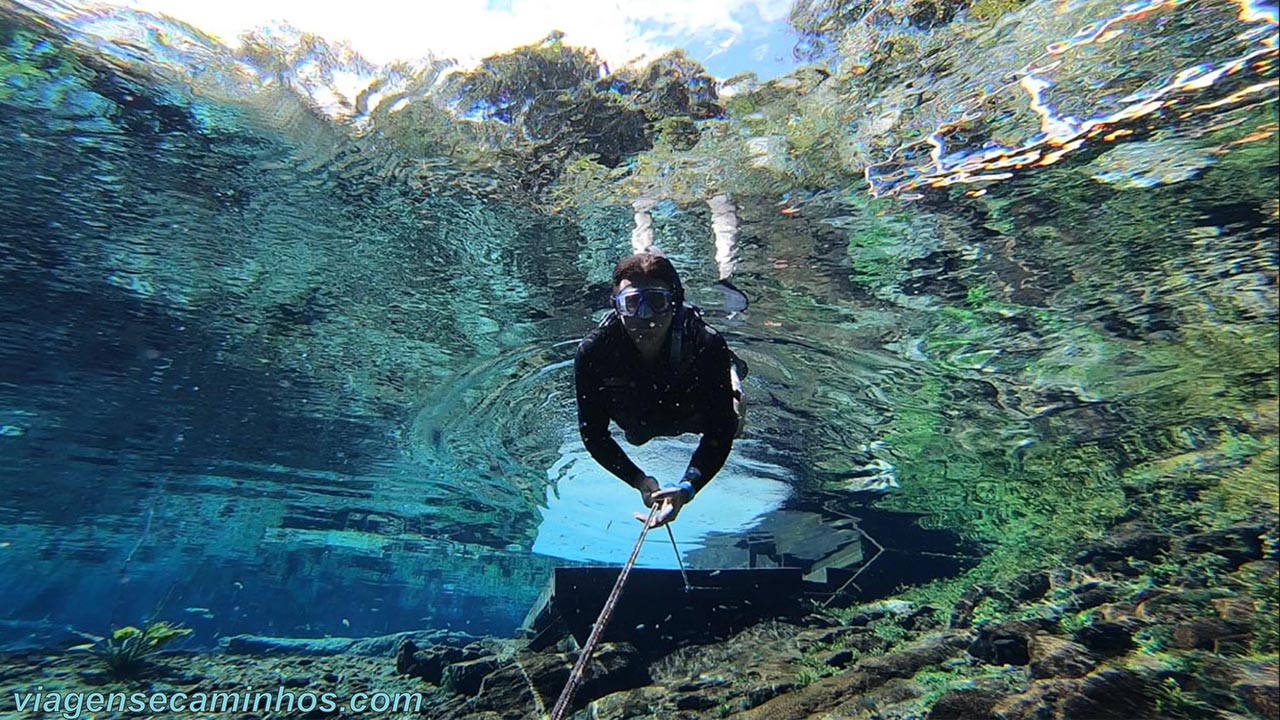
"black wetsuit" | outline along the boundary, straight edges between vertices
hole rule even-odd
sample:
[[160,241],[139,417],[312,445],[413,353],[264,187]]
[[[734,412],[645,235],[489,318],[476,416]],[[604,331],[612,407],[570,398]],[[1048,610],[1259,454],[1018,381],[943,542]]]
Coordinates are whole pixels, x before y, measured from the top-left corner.
[[646,475],[634,464],[610,434],[609,423],[612,419],[625,433],[629,443],[640,445],[657,436],[675,436],[687,432],[703,434],[683,479],[691,482],[696,492],[711,481],[727,459],[738,425],[729,368],[735,359],[722,336],[704,323],[694,309],[684,308],[683,341],[672,353],[672,337],[680,329],[675,319],[654,367],[645,366],[619,318],[612,314],[581,342],[574,362],[580,432],[587,450],[603,467],[637,489]]

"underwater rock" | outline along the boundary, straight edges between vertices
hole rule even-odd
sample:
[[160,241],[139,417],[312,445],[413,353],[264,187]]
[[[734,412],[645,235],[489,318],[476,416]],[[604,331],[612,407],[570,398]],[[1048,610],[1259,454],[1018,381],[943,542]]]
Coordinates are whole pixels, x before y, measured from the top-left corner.
[[248,635],[237,635],[220,638],[219,645],[224,653],[240,655],[288,655],[321,656],[336,655],[346,653],[356,641],[350,638],[289,638]]
[[436,685],[441,685],[447,668],[453,664],[475,659],[488,653],[477,645],[462,647],[447,645],[435,645],[422,649],[412,640],[404,639],[396,651],[396,668],[398,673],[419,678]]
[[79,635],[70,626],[39,621],[0,620],[0,653],[11,653],[35,650],[47,650],[66,646],[84,641],[83,636]]
[[1226,558],[1231,564],[1232,569],[1237,568],[1245,563],[1263,558],[1261,538],[1268,528],[1259,524],[1250,524],[1236,526],[1194,534],[1183,539],[1178,544],[1179,549],[1185,552],[1197,554],[1211,553]]
[[883,685],[892,678],[910,678],[926,667],[943,663],[960,652],[973,641],[969,633],[948,632],[929,636],[887,655],[866,658],[850,671],[818,680],[800,689],[780,695],[737,716],[747,720],[774,720],[778,718],[799,718],[830,713],[837,708],[848,705],[857,706],[860,696]]
[[1280,666],[1273,663],[1246,668],[1241,678],[1232,683],[1232,689],[1249,711],[1263,718],[1273,718],[1280,717]]
[[1272,560],[1251,561],[1242,565],[1230,575],[1237,581],[1250,585],[1259,585],[1263,587],[1268,587],[1275,582],[1277,575],[1280,575],[1280,564]]
[[1009,594],[1015,599],[1023,602],[1036,600],[1044,596],[1051,587],[1051,581],[1049,573],[1042,571],[1024,573],[1014,580],[1009,587]]
[[1121,525],[1113,529],[1110,537],[1086,546],[1077,553],[1075,560],[1077,564],[1093,566],[1096,570],[1107,570],[1123,573],[1129,572],[1130,568],[1127,562],[1129,559],[1152,560],[1170,548],[1171,538],[1152,529],[1144,524],[1135,522]]
[[937,616],[937,609],[929,606],[922,606],[911,613],[901,620],[900,625],[905,629],[910,631],[921,632],[937,629],[942,624]]
[[971,627],[973,615],[977,606],[989,593],[986,587],[976,586],[961,595],[955,604],[949,622],[949,628],[954,629],[966,629]]
[[474,636],[448,631],[409,631],[389,635],[365,638],[341,638],[337,637],[311,638],[274,637],[245,634],[223,637],[218,641],[223,652],[241,655],[289,655],[323,656],[344,654],[366,656],[391,656],[404,641],[411,641],[423,645],[446,645],[459,646],[478,640]]
[[885,600],[860,606],[858,612],[850,617],[846,624],[852,627],[864,627],[874,622],[885,618],[891,615],[903,618],[910,616],[916,609],[912,603],[899,600]]
[[[530,691],[537,692],[544,706],[549,707],[554,704],[567,681],[572,667],[572,659],[568,655],[556,653],[536,653],[516,656],[483,679],[477,695],[468,705],[475,710],[496,710],[508,715],[515,709],[532,709],[535,705]],[[647,668],[635,648],[627,644],[602,643],[597,648],[585,678],[575,697],[574,708],[580,708],[593,699],[612,693],[644,686],[652,682]]]
[[1226,640],[1247,640],[1249,625],[1233,623],[1217,619],[1196,619],[1178,624],[1173,631],[1173,645],[1177,648],[1187,650],[1199,649],[1220,652],[1220,642]]
[[1195,178],[1204,168],[1213,164],[1221,149],[1200,147],[1191,141],[1172,139],[1165,139],[1156,141],[1127,143],[1116,147],[1092,162],[1087,169],[1094,180],[1106,184],[1126,189],[1148,188],[1163,184],[1171,184]]
[[629,690],[612,693],[592,702],[590,706],[590,717],[594,720],[624,720],[642,715],[638,710],[658,707],[669,697],[669,690],[662,686],[646,686]]
[[719,704],[715,699],[697,694],[684,694],[679,697],[676,702],[676,706],[678,710],[708,710],[715,707]]
[[434,646],[465,647],[480,640],[480,637],[466,633],[447,630],[436,630],[432,631],[411,631],[382,636],[356,639],[348,653],[366,656],[390,656],[397,652],[401,644],[407,640],[422,645]]
[[[1118,623],[1126,623],[1131,621],[1135,614],[1137,602],[1122,601],[1121,602],[1105,603],[1096,607],[1096,619],[1107,622]],[[1135,599],[1140,600],[1136,595]]]
[[1133,671],[1122,669],[1107,669],[1086,677],[1075,686],[1076,692],[1067,694],[1059,704],[1062,718],[1089,718],[1127,720],[1134,718],[1151,717],[1152,703],[1150,696],[1151,689],[1142,676]]
[[1212,602],[1215,597],[1214,591],[1202,590],[1170,590],[1144,600],[1135,608],[1135,616],[1140,619],[1170,624],[1192,621],[1201,618],[1212,616],[1214,612]]
[[[787,623],[768,621],[746,629],[726,641],[709,645],[680,647],[650,665],[649,669],[656,684],[668,687],[668,694],[690,694],[715,700],[717,706],[745,711],[795,687],[797,678],[797,669],[804,656],[803,649],[825,644],[857,647],[862,637],[883,644],[867,630],[845,628],[833,629],[804,629]],[[700,704],[704,700],[689,701]]]
[[1252,621],[1257,612],[1257,608],[1253,600],[1245,598],[1219,598],[1212,600],[1212,604],[1217,612],[1220,619],[1226,622],[1247,625]]
[[925,720],[996,720],[992,711],[994,706],[1007,695],[995,689],[976,687],[952,689],[939,698],[934,704]]
[[1114,583],[1098,582],[1089,582],[1071,589],[1071,594],[1066,603],[1066,609],[1077,612],[1114,602],[1122,596],[1122,590],[1120,586]]
[[1138,674],[1128,670],[1108,669],[1080,679],[1033,680],[1027,692],[1004,699],[994,706],[993,714],[1003,720],[1067,720],[1077,718],[1088,718],[1092,720],[1128,720],[1151,717],[1152,702],[1147,693],[1147,685]]
[[459,694],[473,696],[477,694],[485,677],[499,668],[504,663],[495,656],[490,655],[482,657],[455,662],[445,668],[441,680],[441,686]]
[[828,654],[824,657],[820,657],[821,662],[828,667],[840,668],[842,669],[848,666],[854,662],[855,658],[852,650],[846,649],[832,652]]
[[1093,623],[1077,630],[1072,637],[1074,641],[1094,652],[1106,656],[1117,655],[1126,652],[1134,647],[1133,636],[1133,631],[1129,623],[1103,621]]
[[1030,661],[1030,640],[1037,635],[1051,632],[1055,627],[1054,623],[1046,619],[1037,620],[1015,620],[983,627],[968,649],[969,654],[990,665],[1027,665]]
[[1030,661],[1028,666],[1032,678],[1077,678],[1085,676],[1097,667],[1098,662],[1084,646],[1071,641],[1049,635],[1039,635],[1032,638],[1029,647]]

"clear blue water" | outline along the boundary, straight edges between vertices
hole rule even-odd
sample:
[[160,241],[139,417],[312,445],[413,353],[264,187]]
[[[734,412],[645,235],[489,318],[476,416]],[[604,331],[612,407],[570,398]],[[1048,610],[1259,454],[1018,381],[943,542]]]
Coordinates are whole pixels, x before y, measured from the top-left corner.
[[[0,6],[0,298],[0,619],[13,646],[68,627],[97,632],[155,615],[191,626],[199,644],[232,634],[363,636],[424,627],[510,635],[559,563],[620,564],[637,535],[635,494],[592,462],[577,436],[571,365],[577,342],[604,312],[611,265],[630,249],[633,198],[624,190],[569,211],[521,182],[527,169],[449,142],[436,114],[388,111],[423,101],[428,89],[378,68],[346,68],[365,84],[386,72],[405,95],[349,113],[335,110],[308,56],[273,74],[182,27],[146,15]],[[752,529],[857,511],[868,499],[850,489],[877,458],[905,491],[932,483],[955,489],[921,521],[930,529],[1012,523],[1009,496],[1034,505],[1036,494],[1005,481],[1063,448],[1094,444],[1119,457],[1140,441],[1158,448],[1207,431],[1192,407],[1153,412],[1153,398],[1187,381],[1159,363],[1198,341],[1172,338],[1182,324],[1218,322],[1228,306],[1248,338],[1264,338],[1276,322],[1276,204],[1243,187],[1237,204],[1196,201],[1222,192],[1205,170],[1275,140],[1275,8],[1245,1],[1105,14],[1102,2],[1081,5],[1139,39],[1105,46],[1067,13],[1025,14],[932,79],[928,99],[905,95],[899,86],[868,90],[839,133],[808,149],[778,156],[762,135],[737,192],[742,222],[734,280],[753,300],[748,312],[735,315],[712,285],[719,276],[707,207],[692,193],[655,207],[655,232],[708,316],[749,364],[750,428],[721,474],[674,528],[687,561],[736,567],[747,561],[735,543]],[[1164,233],[1138,212],[1110,238],[1072,234],[1091,217],[1121,217],[1106,197],[1163,197],[1185,190],[1195,216],[1171,218]],[[1097,176],[1080,210],[1047,212],[1049,228],[1035,227],[1043,190],[1000,182],[1024,170],[1029,184],[1066,165]],[[634,457],[655,476],[678,476],[693,446],[689,437],[645,445]],[[938,185],[1004,195],[988,217],[947,216]],[[1125,153],[1099,151],[1093,126],[1117,127],[1122,114],[1151,121]],[[1127,93],[1209,106],[1185,124],[1118,99]],[[1037,59],[1053,89],[996,80],[1026,65],[1026,45],[1055,48]],[[640,555],[644,566],[675,567],[671,546],[661,536]],[[948,116],[977,90],[991,98],[969,125]],[[1241,406],[1274,400],[1275,375],[1262,373]],[[1231,124],[1258,129],[1243,140],[1195,141]],[[804,164],[757,183],[750,174],[780,163]],[[1093,493],[1094,475],[1063,473],[1063,482]],[[1205,77],[1237,59],[1241,64],[1218,86]],[[843,73],[862,60],[852,47],[834,66]],[[862,161],[867,183],[837,176]],[[892,130],[872,142],[862,135],[879,121]],[[922,195],[917,211],[884,209]],[[1124,468],[1120,459],[1095,471],[1112,478]],[[1206,343],[1206,367],[1227,361]],[[742,128],[767,121],[740,109]],[[1052,169],[1047,154],[1074,154]],[[675,180],[656,195],[685,193]]]

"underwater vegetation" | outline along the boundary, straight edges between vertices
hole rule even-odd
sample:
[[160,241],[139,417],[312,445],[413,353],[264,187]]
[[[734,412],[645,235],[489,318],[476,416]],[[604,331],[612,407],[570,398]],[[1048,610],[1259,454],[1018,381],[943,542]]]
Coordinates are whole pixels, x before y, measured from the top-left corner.
[[127,626],[116,629],[107,637],[95,638],[93,643],[73,647],[68,650],[87,652],[99,660],[108,672],[115,678],[127,678],[143,674],[152,660],[168,645],[175,640],[188,636],[193,631],[162,621],[146,623],[142,628]]

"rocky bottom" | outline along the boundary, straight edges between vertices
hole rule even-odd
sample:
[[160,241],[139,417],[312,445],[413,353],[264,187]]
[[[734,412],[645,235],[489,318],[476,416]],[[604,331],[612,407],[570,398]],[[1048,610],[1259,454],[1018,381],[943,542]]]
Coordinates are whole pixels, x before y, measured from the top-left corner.
[[[1055,573],[1033,573],[1004,588],[973,588],[946,616],[936,608],[892,600],[809,616],[800,624],[766,621],[718,644],[676,649],[661,657],[644,657],[627,643],[600,646],[574,706],[578,718],[791,718],[1023,720],[1050,718],[1280,718],[1280,663],[1276,655],[1278,571],[1273,527],[1241,526],[1176,540],[1135,523],[1118,529],[1105,541],[1080,549],[1074,566]],[[30,703],[17,717],[74,717],[50,703],[57,693],[185,693],[188,698],[234,692],[245,704],[204,713],[229,718],[535,718],[550,714],[577,655],[570,647],[536,653],[523,650],[520,641],[434,631],[354,643],[242,637],[226,639],[222,653],[170,653],[154,658],[131,678],[114,678],[94,656],[72,653],[26,653],[5,655],[0,663],[4,711],[14,711],[19,692],[42,692],[40,713]],[[181,717],[183,712],[141,710],[82,712],[85,717]],[[250,708],[246,695],[295,696],[295,706]],[[304,693],[315,701],[296,704]]]

